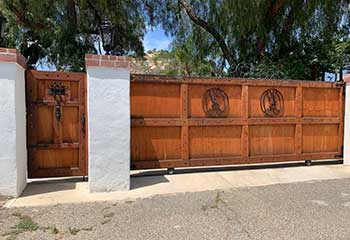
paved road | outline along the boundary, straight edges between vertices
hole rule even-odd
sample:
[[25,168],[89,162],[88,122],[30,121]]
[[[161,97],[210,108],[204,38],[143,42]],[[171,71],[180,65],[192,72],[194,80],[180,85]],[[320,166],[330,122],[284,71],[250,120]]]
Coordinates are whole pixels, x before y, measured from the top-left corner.
[[[308,239],[350,239],[350,179],[310,182],[274,185],[262,187],[240,188],[223,191],[215,191],[196,193],[190,193],[162,196],[127,202],[109,202],[69,205],[57,205],[52,207],[0,210],[0,235],[19,229],[21,233],[3,236],[4,239],[11,237],[18,239],[175,239],[237,239],[241,240],[250,239]],[[24,219],[30,219],[38,226],[26,232],[16,224],[20,223]]]

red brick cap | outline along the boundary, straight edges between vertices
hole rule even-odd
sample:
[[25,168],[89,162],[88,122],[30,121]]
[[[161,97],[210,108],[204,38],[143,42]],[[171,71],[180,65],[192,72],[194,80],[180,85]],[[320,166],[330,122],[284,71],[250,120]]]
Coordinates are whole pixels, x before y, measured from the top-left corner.
[[26,60],[23,55],[20,54],[16,49],[4,48],[0,48],[0,62],[14,62],[18,64],[25,69],[27,68]]
[[120,56],[104,55],[86,54],[85,57],[85,63],[86,67],[102,67],[121,68],[125,68],[130,69],[130,64],[131,58],[126,56]]
[[350,82],[350,74],[346,74],[344,77],[344,81],[346,82]]

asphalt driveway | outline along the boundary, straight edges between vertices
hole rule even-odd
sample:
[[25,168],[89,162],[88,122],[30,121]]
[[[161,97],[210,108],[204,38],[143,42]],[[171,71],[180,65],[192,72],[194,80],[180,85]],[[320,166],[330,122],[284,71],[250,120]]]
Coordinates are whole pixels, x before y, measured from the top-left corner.
[[128,201],[69,204],[44,207],[0,209],[0,233],[2,238],[7,239],[241,239],[308,239],[350,239],[350,179],[339,179],[255,187],[238,188],[226,190],[156,196],[151,198]]

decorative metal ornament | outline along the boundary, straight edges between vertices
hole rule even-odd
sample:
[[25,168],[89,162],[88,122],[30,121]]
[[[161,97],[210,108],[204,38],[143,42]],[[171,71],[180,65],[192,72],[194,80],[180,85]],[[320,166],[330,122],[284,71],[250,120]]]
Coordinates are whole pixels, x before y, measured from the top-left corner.
[[227,117],[229,113],[229,100],[228,96],[223,89],[219,88],[209,88],[205,93],[202,99],[202,104],[203,110],[208,117],[218,118],[223,117]]
[[53,82],[53,83],[49,88],[50,92],[49,94],[55,98],[57,97],[55,96],[64,96],[66,95],[66,91],[67,87],[61,82]]
[[271,117],[275,117],[280,115],[283,114],[284,103],[283,96],[279,90],[272,88],[263,92],[260,99],[260,105],[261,109],[265,116]]
[[65,98],[67,95],[67,87],[62,83],[64,82],[53,82],[53,83],[49,88],[49,95],[53,96],[54,100],[56,101],[55,112],[55,116],[58,122],[59,120],[60,122],[62,113],[61,112],[61,103],[64,102],[65,102]]

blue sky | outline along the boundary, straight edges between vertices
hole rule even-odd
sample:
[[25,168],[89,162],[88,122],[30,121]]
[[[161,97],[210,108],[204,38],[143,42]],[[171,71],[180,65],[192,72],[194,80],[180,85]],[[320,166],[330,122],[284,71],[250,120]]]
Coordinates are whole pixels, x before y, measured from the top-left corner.
[[[160,50],[168,50],[171,42],[172,41],[171,37],[166,36],[166,35],[163,29],[159,26],[156,27],[152,29],[148,29],[147,33],[145,34],[143,42],[145,50],[146,51],[155,49]],[[53,66],[51,66],[44,63],[45,64],[41,65],[38,64],[37,69],[40,70],[50,71],[54,71],[57,69]]]
[[169,48],[169,46],[172,40],[171,37],[166,36],[166,35],[163,29],[159,26],[158,27],[151,29],[149,29],[144,38],[144,42],[143,40],[144,46],[146,51],[155,49],[159,50],[163,49],[164,50],[168,50]]

